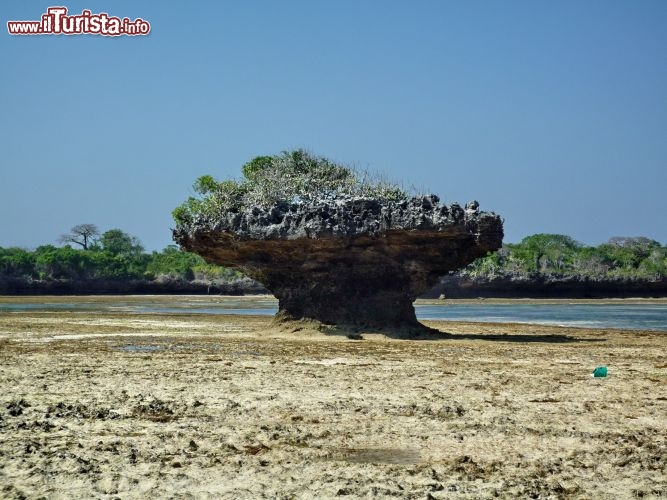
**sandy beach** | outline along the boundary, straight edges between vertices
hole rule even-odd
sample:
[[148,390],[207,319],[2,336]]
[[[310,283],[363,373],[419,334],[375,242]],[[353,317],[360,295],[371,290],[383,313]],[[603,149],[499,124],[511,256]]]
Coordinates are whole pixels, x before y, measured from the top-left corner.
[[[361,332],[361,340],[333,331],[320,332],[308,324],[278,327],[270,317],[197,314],[140,314],[124,312],[0,312],[0,498],[283,498],[384,497],[409,498],[667,498],[667,333],[486,323],[425,322],[444,333],[424,340],[405,340],[378,332]],[[591,378],[591,371],[600,364],[609,367],[607,378]]]

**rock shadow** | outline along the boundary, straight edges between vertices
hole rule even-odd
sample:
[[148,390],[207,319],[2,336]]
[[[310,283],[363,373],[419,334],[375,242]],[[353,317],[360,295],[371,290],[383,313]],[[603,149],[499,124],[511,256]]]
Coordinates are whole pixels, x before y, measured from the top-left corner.
[[364,340],[364,335],[379,334],[391,339],[429,341],[478,340],[493,342],[528,343],[561,343],[565,344],[570,343],[590,342],[591,343],[606,342],[607,338],[582,338],[571,335],[530,333],[526,334],[455,333],[451,333],[427,326],[421,323],[382,327],[363,325],[353,325],[339,324],[335,325],[325,324],[313,319],[289,320],[283,318],[274,320],[273,324],[285,332],[297,335],[308,332],[332,336],[345,337],[350,340],[359,341]]
[[530,343],[568,343],[591,342],[606,342],[607,338],[580,338],[568,335],[542,334],[455,334],[445,333],[443,340],[479,340],[501,342]]
[[325,335],[338,336],[344,336],[351,340],[363,340],[364,334],[380,334],[393,339],[408,340],[431,341],[476,340],[495,342],[526,343],[555,343],[606,342],[607,338],[582,338],[571,335],[555,334],[500,334],[478,333],[450,333],[420,324],[407,327],[381,328],[368,328],[352,326],[338,325],[334,326],[322,325],[319,330]]

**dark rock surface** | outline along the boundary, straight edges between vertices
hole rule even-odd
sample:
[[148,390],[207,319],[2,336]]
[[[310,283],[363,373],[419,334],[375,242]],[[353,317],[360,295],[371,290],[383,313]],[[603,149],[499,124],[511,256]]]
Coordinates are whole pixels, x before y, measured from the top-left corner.
[[174,239],[185,250],[197,253],[209,262],[237,269],[266,286],[279,300],[279,316],[293,319],[310,318],[326,323],[365,326],[402,326],[418,325],[412,303],[417,296],[430,289],[444,275],[501,246],[503,234],[502,221],[498,215],[479,211],[479,203],[441,205],[437,196],[430,195],[403,202],[387,203],[361,198],[275,206],[269,209],[254,208],[244,212],[225,212],[216,220],[201,218],[190,225],[174,230]]
[[156,295],[189,295],[193,294],[210,295],[240,295],[269,293],[266,289],[259,284],[249,279],[232,282],[212,281],[158,280],[115,280],[97,279],[75,280],[37,280],[18,278],[0,278],[0,295],[141,295],[145,294]]

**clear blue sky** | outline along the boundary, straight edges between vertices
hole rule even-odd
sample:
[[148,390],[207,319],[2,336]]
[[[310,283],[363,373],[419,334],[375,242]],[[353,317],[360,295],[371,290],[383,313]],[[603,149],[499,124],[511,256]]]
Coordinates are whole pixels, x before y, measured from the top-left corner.
[[385,172],[392,178],[440,195],[445,202],[479,200],[482,208],[504,216],[507,243],[537,232],[562,233],[588,244],[598,244],[615,235],[646,236],[667,243],[667,2],[663,0],[483,1],[400,1],[343,0],[178,2],[96,1],[64,2],[72,14],[84,10],[151,22],[151,34],[135,37],[66,36],[10,36],[5,29],[7,20],[39,20],[51,2],[3,2],[0,48],[0,246],[33,246],[53,242],[77,223],[95,223],[103,230],[118,227],[140,238],[147,249],[159,249],[171,243],[171,210],[192,193],[191,185],[198,176],[209,173],[219,178],[238,176],[240,164],[255,156],[301,147],[338,161]]

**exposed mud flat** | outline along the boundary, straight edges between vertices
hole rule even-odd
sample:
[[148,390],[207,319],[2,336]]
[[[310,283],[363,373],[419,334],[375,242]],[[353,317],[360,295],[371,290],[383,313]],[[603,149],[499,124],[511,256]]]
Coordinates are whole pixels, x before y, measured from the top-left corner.
[[[273,327],[270,318],[211,315],[48,312],[0,313],[0,497],[101,498],[175,497],[218,498],[328,498],[332,497],[465,498],[510,497],[557,498],[667,498],[667,334],[518,325],[427,322],[448,333],[428,340],[404,340],[377,333],[360,332],[360,337],[298,328]],[[595,380],[589,374],[598,365],[609,366],[609,377]]]

